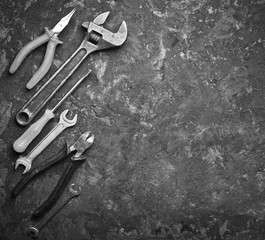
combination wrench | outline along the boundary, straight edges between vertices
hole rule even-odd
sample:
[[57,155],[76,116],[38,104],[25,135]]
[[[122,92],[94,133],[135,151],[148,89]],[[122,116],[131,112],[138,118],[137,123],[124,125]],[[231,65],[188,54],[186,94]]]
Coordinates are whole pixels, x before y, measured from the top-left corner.
[[42,117],[29,127],[13,144],[13,148],[15,151],[20,153],[25,151],[25,150],[28,146],[38,135],[49,121],[51,119],[55,117],[55,116],[54,112],[58,109],[66,98],[79,86],[82,82],[91,72],[91,70],[89,70],[86,74],[81,77],[75,84],[64,96],[52,109],[46,109]]
[[71,200],[75,198],[80,195],[81,191],[81,189],[79,186],[77,190],[74,189],[75,185],[74,183],[69,186],[68,191],[69,195],[63,200],[61,206],[57,207],[53,212],[47,215],[38,223],[34,226],[30,227],[27,231],[27,234],[32,238],[37,238],[41,229],[50,221],[57,215],[57,213],[61,211],[67,204],[71,202]]
[[[92,22],[85,22],[81,25],[87,29],[87,33],[85,37],[80,45],[77,49],[62,65],[45,83],[28,101],[19,111],[16,115],[16,120],[20,125],[24,126],[28,125],[37,114],[72,75],[86,58],[90,53],[101,50],[121,46],[125,41],[127,37],[127,26],[124,20],[116,33],[111,32],[102,26],[105,22],[110,12],[105,12],[96,17]],[[63,71],[66,67],[67,71]]]
[[77,114],[75,115],[73,119],[68,119],[66,116],[69,110],[66,110],[62,112],[60,116],[60,120],[56,126],[45,136],[42,140],[27,156],[18,158],[15,164],[15,170],[21,163],[25,168],[23,174],[24,174],[30,170],[32,165],[32,161],[53,141],[61,132],[67,128],[75,125],[77,121]]

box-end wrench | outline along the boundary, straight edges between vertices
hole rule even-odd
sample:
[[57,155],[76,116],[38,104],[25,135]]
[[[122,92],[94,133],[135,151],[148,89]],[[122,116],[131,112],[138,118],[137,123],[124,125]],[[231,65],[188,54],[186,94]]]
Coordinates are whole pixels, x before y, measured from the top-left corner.
[[59,211],[64,208],[67,204],[71,202],[71,200],[75,198],[80,195],[81,191],[81,189],[79,186],[77,190],[74,189],[75,185],[74,183],[69,186],[68,191],[69,195],[67,196],[66,200],[64,200],[62,205],[56,208],[53,212],[48,215],[47,215],[38,223],[34,226],[30,227],[27,231],[27,234],[33,238],[37,238],[41,229],[50,221],[56,216]]
[[60,116],[60,120],[56,126],[46,135],[43,139],[27,156],[17,159],[15,165],[15,170],[21,163],[25,168],[23,174],[27,172],[31,169],[32,161],[49,145],[61,132],[67,128],[75,125],[77,121],[77,114],[75,115],[73,119],[69,119],[65,116],[69,110],[66,110],[62,112]]
[[44,113],[41,118],[29,127],[13,144],[13,148],[15,151],[20,153],[25,151],[25,150],[28,146],[38,135],[42,130],[49,120],[55,117],[54,113],[61,105],[66,98],[78,87],[81,83],[91,72],[91,70],[89,70],[86,74],[79,79],[75,84],[59,102],[50,110],[51,109],[46,109]]
[[[124,43],[127,37],[127,26],[124,20],[115,34],[106,29],[102,26],[105,22],[110,12],[105,12],[96,17],[91,23],[85,22],[84,21],[83,26],[87,28],[87,33],[84,39],[78,48],[64,63],[28,101],[19,111],[16,116],[16,120],[20,125],[25,126],[29,124],[36,115],[47,103],[53,96],[63,85],[72,75],[77,69],[80,65],[90,53],[101,50],[120,46]],[[61,71],[67,66],[68,66],[65,71]]]

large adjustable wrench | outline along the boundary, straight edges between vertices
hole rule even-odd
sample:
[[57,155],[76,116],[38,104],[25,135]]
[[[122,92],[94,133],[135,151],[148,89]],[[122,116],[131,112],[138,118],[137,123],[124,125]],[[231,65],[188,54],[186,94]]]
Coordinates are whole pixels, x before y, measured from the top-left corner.
[[15,168],[16,170],[19,165],[24,165],[25,168],[23,174],[27,172],[31,169],[32,161],[59,135],[63,130],[67,128],[75,125],[77,121],[77,115],[75,115],[73,119],[68,119],[66,116],[68,110],[66,110],[62,112],[60,116],[60,120],[56,126],[46,135],[43,139],[27,156],[17,159],[15,164]]
[[33,96],[21,109],[16,115],[16,119],[19,124],[24,126],[29,124],[36,115],[46,104],[53,96],[57,92],[76,70],[89,54],[93,52],[105,49],[116,47],[122,45],[125,41],[127,37],[127,26],[124,20],[115,34],[106,29],[102,25],[106,20],[110,12],[106,12],[101,14],[92,21],[94,22],[85,22],[81,25],[87,28],[87,33],[84,39],[80,45],[74,53],[64,63]]

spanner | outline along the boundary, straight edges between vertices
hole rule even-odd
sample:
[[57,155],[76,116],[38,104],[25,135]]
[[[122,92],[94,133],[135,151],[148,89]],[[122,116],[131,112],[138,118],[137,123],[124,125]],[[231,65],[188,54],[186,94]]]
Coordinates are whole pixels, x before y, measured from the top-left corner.
[[63,130],[67,128],[75,125],[77,121],[77,114],[75,115],[73,119],[68,119],[66,116],[69,110],[66,110],[62,112],[60,116],[60,120],[56,126],[45,136],[42,140],[27,156],[17,159],[15,165],[15,170],[21,163],[25,168],[23,174],[27,172],[31,169],[32,161],[59,135]]
[[77,190],[74,189],[75,184],[74,183],[70,185],[68,189],[69,196],[67,196],[66,200],[64,200],[62,205],[53,211],[54,212],[50,214],[45,216],[41,221],[34,226],[30,227],[27,232],[28,235],[32,237],[30,238],[37,238],[39,234],[39,232],[52,218],[65,206],[74,198],[80,195],[81,191],[81,189],[79,186]]
[[[87,33],[83,41],[77,49],[64,63],[46,82],[20,110],[16,115],[16,119],[19,124],[24,126],[29,124],[36,115],[47,103],[53,96],[63,85],[77,69],[80,65],[90,53],[101,50],[116,47],[122,45],[125,41],[127,37],[127,24],[123,21],[119,28],[119,30],[115,33],[110,32],[102,26],[105,22],[110,12],[106,12],[101,14],[92,21],[94,22],[84,22],[82,25],[87,29]],[[68,64],[67,70],[62,71]]]
[[91,71],[90,69],[86,74],[82,76],[68,92],[62,98],[52,109],[46,109],[42,117],[29,127],[13,144],[13,148],[15,151],[20,153],[25,151],[25,150],[28,146],[38,135],[49,121],[51,119],[55,117],[54,110],[55,112],[58,107],[60,107],[63,102],[82,82],[90,73]]

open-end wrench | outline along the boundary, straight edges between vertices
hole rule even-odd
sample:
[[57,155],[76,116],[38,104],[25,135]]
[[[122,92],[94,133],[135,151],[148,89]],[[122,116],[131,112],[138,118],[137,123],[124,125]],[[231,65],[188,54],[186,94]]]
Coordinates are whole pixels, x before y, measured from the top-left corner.
[[64,96],[51,110],[47,108],[42,116],[42,117],[29,127],[13,144],[13,148],[15,151],[20,153],[25,151],[25,150],[28,146],[38,135],[42,130],[49,120],[55,117],[54,112],[59,107],[60,107],[64,100],[78,87],[81,83],[91,72],[91,70],[89,70],[86,74],[81,77],[75,84]]
[[68,191],[69,195],[64,199],[62,204],[58,207],[51,213],[48,215],[47,215],[39,222],[34,226],[30,227],[27,231],[27,234],[33,238],[37,238],[39,234],[39,231],[50,221],[51,221],[56,214],[74,198],[80,195],[81,191],[81,189],[79,186],[77,190],[74,189],[75,185],[74,183],[69,186]]
[[[50,78],[46,82],[20,110],[17,114],[16,117],[17,122],[21,125],[28,125],[31,121],[36,115],[46,104],[53,96],[57,92],[76,70],[89,54],[93,52],[105,49],[116,47],[122,45],[125,41],[127,37],[127,26],[124,20],[115,34],[106,29],[102,25],[106,20],[110,12],[105,12],[96,17],[92,23],[84,22],[83,26],[87,28],[87,33],[83,41],[78,48]],[[70,71],[67,66],[67,72],[63,71],[68,64]]]
[[77,114],[75,115],[73,119],[69,119],[65,116],[69,110],[66,110],[62,112],[60,116],[60,120],[56,126],[45,136],[42,140],[27,156],[17,159],[15,164],[15,168],[16,170],[19,165],[24,165],[25,168],[23,174],[27,172],[31,169],[32,161],[49,145],[63,130],[67,128],[75,125],[77,121]]
[[64,147],[56,153],[48,158],[43,160],[42,162],[35,167],[31,169],[28,173],[24,175],[12,190],[11,195],[13,198],[17,196],[28,184],[31,181],[37,177],[50,169],[54,166],[63,162],[68,161],[70,157],[72,157],[78,150],[80,153],[80,149],[91,146],[94,140],[94,135],[89,131],[82,133],[77,140],[72,145],[71,143],[67,141],[66,146],[66,148]]

